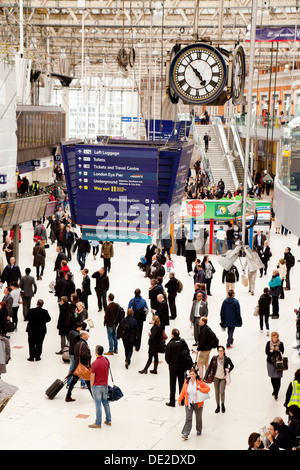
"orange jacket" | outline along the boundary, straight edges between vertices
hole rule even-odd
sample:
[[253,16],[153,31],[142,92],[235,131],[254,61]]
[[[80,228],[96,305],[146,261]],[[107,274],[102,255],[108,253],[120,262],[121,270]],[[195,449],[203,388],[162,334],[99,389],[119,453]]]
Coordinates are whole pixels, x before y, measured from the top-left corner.
[[[189,381],[189,379],[187,379],[184,384],[183,386],[180,394],[178,400],[179,403],[184,399],[185,406],[188,406],[188,396],[187,389]],[[201,380],[196,379],[197,385],[197,390],[199,390],[204,393],[208,393],[210,391],[210,387],[204,382]],[[198,403],[198,407],[204,406],[203,405],[203,403],[205,402],[200,402]]]

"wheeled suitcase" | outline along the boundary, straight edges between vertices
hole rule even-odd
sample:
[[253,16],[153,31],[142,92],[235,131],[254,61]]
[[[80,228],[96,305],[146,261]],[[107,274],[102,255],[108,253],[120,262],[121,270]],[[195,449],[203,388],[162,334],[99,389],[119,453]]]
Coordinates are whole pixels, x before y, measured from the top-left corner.
[[67,382],[67,379],[64,379],[63,381],[59,379],[56,379],[51,386],[47,389],[45,393],[48,397],[48,398],[52,400],[64,386]]

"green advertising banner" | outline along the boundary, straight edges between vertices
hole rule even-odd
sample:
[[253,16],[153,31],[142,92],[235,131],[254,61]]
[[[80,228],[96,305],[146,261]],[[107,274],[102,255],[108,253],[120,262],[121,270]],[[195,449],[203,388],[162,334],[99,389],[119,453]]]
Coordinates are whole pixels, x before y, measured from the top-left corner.
[[[217,200],[191,200],[186,200],[186,216],[193,218],[200,219],[229,220],[234,218],[229,212],[228,207],[238,201],[236,200],[221,199]],[[258,222],[260,221],[263,222],[270,221],[271,207],[271,203],[267,201],[255,201],[257,210]],[[242,218],[242,211],[240,211],[234,216],[237,218]],[[253,214],[246,214],[247,221],[253,218]]]

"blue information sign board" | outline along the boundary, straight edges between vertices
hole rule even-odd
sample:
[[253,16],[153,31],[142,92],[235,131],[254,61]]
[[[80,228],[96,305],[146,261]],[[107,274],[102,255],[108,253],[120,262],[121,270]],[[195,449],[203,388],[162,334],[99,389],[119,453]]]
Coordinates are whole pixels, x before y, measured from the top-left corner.
[[156,228],[158,222],[156,217],[151,217],[150,205],[158,203],[157,179],[158,151],[156,147],[150,148],[134,147],[115,145],[79,145],[75,145],[77,210],[77,223],[81,225],[126,229],[133,230],[137,229],[152,230]]

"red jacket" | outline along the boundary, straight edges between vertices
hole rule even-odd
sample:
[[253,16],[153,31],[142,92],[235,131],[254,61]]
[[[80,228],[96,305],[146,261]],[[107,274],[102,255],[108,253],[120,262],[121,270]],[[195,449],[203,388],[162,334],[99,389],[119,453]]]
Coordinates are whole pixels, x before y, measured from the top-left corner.
[[[185,407],[186,406],[188,406],[188,395],[187,390],[188,384],[190,379],[189,378],[185,381],[178,399],[179,404],[184,398]],[[204,393],[208,393],[210,391],[210,387],[203,381],[198,379],[196,379],[197,385],[197,390],[199,390]],[[202,406],[204,402],[199,402],[198,404],[198,408]]]

